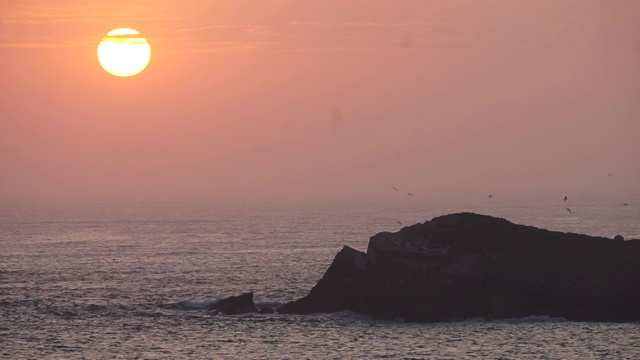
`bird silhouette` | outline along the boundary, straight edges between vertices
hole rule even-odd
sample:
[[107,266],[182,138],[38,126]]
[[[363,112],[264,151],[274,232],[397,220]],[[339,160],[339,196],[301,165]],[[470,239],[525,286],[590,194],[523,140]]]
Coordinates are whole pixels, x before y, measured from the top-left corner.
[[404,225],[398,220],[396,220],[399,225],[402,226]]
[[491,198],[494,196],[491,194],[487,196],[490,198]]
[[407,194],[412,197],[414,197],[414,195],[412,193],[408,192]]
[[394,186],[391,187],[396,191],[400,191]]
[[613,174],[614,173],[607,173],[607,174],[610,178]]
[[568,199],[568,197],[566,196],[564,196],[564,201],[567,201]]
[[623,203],[624,206],[628,206],[628,203]]
[[570,209],[568,208],[565,209],[570,213],[572,213]]

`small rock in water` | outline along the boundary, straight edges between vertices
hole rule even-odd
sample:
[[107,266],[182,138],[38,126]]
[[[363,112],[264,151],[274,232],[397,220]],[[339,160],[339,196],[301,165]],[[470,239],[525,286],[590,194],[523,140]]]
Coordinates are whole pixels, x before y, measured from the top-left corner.
[[230,315],[234,315],[248,313],[254,313],[259,312],[253,300],[253,293],[249,292],[238,296],[234,296],[223,299],[216,303],[209,306],[209,310],[212,311],[213,316],[219,313]]

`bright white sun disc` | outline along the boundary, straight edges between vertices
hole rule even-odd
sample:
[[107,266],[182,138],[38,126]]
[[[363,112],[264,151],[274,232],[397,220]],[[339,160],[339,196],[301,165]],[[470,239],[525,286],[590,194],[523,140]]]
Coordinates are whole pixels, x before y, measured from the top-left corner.
[[102,40],[98,46],[98,59],[102,67],[109,73],[115,76],[122,77],[129,77],[137,74],[144,70],[150,61],[151,53],[151,49],[149,44],[145,38],[140,36],[139,32],[135,30],[127,28],[119,28],[111,31]]

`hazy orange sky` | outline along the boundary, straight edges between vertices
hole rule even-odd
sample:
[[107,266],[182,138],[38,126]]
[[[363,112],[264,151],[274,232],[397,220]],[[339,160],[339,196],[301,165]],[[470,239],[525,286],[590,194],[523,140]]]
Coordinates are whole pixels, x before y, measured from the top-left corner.
[[[562,197],[633,202],[640,199],[640,1],[404,1],[400,0],[128,1],[13,1],[0,1],[0,202],[99,201],[220,201],[258,199],[376,199],[388,196],[392,185],[424,199],[486,198],[486,194],[517,200]],[[149,68],[133,78],[113,78],[98,65],[96,46],[109,30],[120,27],[132,27],[148,38],[153,51]]]

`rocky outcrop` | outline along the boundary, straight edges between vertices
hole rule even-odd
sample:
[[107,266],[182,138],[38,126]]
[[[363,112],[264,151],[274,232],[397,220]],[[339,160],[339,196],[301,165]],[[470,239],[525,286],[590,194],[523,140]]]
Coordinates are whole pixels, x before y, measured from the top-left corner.
[[257,313],[258,311],[253,299],[253,293],[249,292],[241,295],[229,297],[212,304],[209,306],[209,310],[216,314],[220,313],[222,314],[233,315],[249,313]]
[[378,288],[375,284],[369,283],[370,278],[366,276],[365,270],[367,263],[367,259],[364,253],[345,246],[336,256],[333,262],[323,277],[311,291],[309,295],[297,301],[289,303],[278,309],[278,313],[286,313],[305,314],[317,312],[336,312],[348,309],[366,313],[368,309],[376,299],[370,296],[370,291]]
[[408,321],[426,322],[475,317],[502,318],[541,315],[557,316],[579,321],[640,321],[640,240],[624,240],[550,231],[529,226],[517,225],[503,219],[468,213],[460,213],[438,217],[424,223],[406,227],[396,233],[384,232],[371,237],[366,254],[346,246],[339,252],[324,276],[306,297],[278,308],[279,313],[304,314],[318,312],[334,312],[347,310],[383,318],[402,318]]

